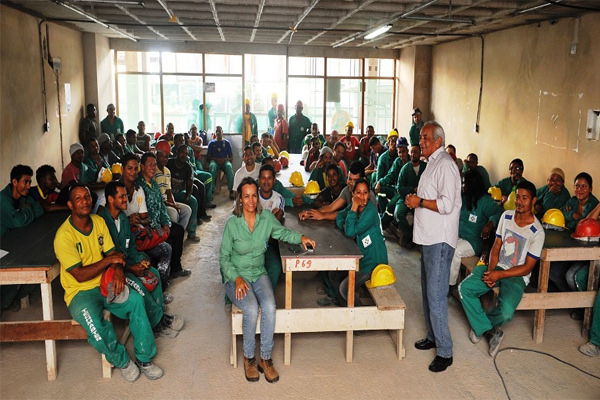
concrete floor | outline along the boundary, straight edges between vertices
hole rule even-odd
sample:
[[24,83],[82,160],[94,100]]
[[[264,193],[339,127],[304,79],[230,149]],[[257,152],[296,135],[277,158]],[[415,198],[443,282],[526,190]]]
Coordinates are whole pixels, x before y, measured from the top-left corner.
[[[403,250],[391,236],[387,243],[389,258],[397,277],[396,286],[407,305],[404,339],[406,358],[397,361],[392,340],[387,332],[368,332],[354,335],[354,362],[345,363],[345,333],[292,334],[292,364],[283,366],[283,335],[276,335],[273,359],[282,379],[275,384],[268,384],[263,376],[258,383],[248,383],[242,374],[241,335],[238,340],[238,369],[229,365],[230,323],[223,305],[223,287],[219,273],[218,254],[224,222],[230,215],[230,205],[224,190],[214,201],[220,206],[211,212],[213,219],[197,228],[202,240],[200,244],[186,245],[183,264],[194,271],[190,278],[176,281],[170,289],[176,299],[167,309],[185,318],[186,326],[176,339],[157,339],[158,353],[154,361],[166,371],[163,379],[151,382],[143,376],[133,384],[126,382],[117,369],[111,379],[102,379],[100,357],[85,341],[57,341],[58,377],[53,383],[46,380],[44,345],[40,342],[0,344],[0,399],[130,399],[142,397],[146,399],[241,399],[249,397],[265,399],[368,399],[507,399],[493,360],[488,355],[485,339],[475,346],[468,339],[468,325],[460,304],[452,297],[449,301],[450,328],[454,341],[454,365],[443,373],[433,374],[427,368],[434,356],[434,351],[417,351],[412,344],[425,335],[421,304],[419,252]],[[505,351],[498,354],[496,361],[512,399],[600,399],[600,381],[549,357],[530,352]],[[578,346],[587,340],[580,335],[581,323],[570,319],[567,310],[548,311],[543,344],[536,345],[532,339],[533,312],[520,310],[505,328],[505,337],[501,347],[518,347],[546,352],[596,375],[600,375],[600,359],[587,357],[577,351]],[[305,273],[294,276],[294,304],[314,306],[319,296],[316,291],[320,286],[316,274]],[[33,296],[31,307],[17,313],[5,312],[3,320],[41,319],[40,297]],[[62,291],[58,278],[54,283],[55,318],[69,318],[68,312],[62,299]],[[283,285],[279,284],[276,294],[282,306]],[[131,353],[131,338],[127,346]]]

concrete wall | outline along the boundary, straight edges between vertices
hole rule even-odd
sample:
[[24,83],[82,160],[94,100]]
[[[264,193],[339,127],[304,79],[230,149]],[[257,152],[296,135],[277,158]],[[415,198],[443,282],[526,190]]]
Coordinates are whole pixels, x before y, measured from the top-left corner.
[[407,137],[412,123],[412,119],[411,114],[414,107],[419,107],[423,113],[423,119],[427,121],[429,113],[429,106],[431,90],[431,68],[432,46],[416,46],[403,49],[401,51],[398,64],[398,76],[397,105],[396,126],[401,136]]
[[587,171],[600,183],[600,142],[585,140],[587,109],[600,109],[600,55],[598,41],[600,33],[600,20],[596,14],[587,14],[580,19],[579,41],[576,55],[569,55],[575,24],[575,19],[561,19],[555,25],[547,22],[515,28],[486,35],[485,42],[482,107],[479,133],[472,132],[476,119],[480,76],[481,40],[477,38],[462,40],[434,47],[432,57],[432,77],[431,116],[441,123],[446,132],[446,142],[456,145],[458,156],[464,158],[471,152],[477,153],[481,164],[487,168],[493,182],[508,175],[508,165],[513,158],[522,158],[525,165],[524,176],[539,186],[545,184],[550,169],[558,165],[566,172],[567,187],[572,191],[572,182],[578,172]]
[[[53,23],[49,23],[49,39],[51,55],[62,59],[62,70],[58,77],[58,93],[57,97],[57,79],[51,68],[45,63],[48,118],[50,125],[50,131],[45,134],[42,128],[44,122],[42,93],[43,89],[40,48],[38,34],[38,19],[5,6],[0,5],[0,120],[4,123],[0,132],[0,183],[2,187],[9,182],[10,169],[16,164],[26,164],[31,166],[34,170],[42,164],[50,164],[60,171],[69,161],[68,147],[71,143],[77,141],[78,124],[83,112],[83,87],[84,83],[81,33]],[[68,111],[65,102],[65,82],[71,85],[71,105]],[[62,123],[62,141],[59,121],[58,95],[60,96],[60,111]],[[46,24],[42,24],[42,33],[46,36]]]
[[97,106],[97,116],[100,121],[106,117],[106,106],[111,103],[116,105],[115,84],[113,71],[114,59],[114,51],[109,48],[109,39],[102,35],[91,33],[83,33],[83,49],[85,80],[85,104],[92,103]]

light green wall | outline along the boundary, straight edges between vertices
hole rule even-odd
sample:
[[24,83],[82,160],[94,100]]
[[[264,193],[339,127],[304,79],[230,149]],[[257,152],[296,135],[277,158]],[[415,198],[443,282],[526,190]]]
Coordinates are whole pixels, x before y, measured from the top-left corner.
[[[83,113],[83,63],[81,34],[77,31],[49,22],[49,39],[51,55],[62,59],[62,70],[59,76],[59,90],[62,125],[62,146],[60,136],[57,90],[57,79],[49,65],[45,63],[48,118],[50,125],[49,133],[44,133],[42,127],[44,123],[42,93],[43,89],[37,19],[3,5],[0,8],[0,117],[2,124],[0,131],[0,183],[2,187],[9,182],[10,169],[18,163],[30,165],[34,170],[41,165],[46,163],[55,167],[59,176],[63,166],[61,158],[61,146],[63,151],[64,165],[69,162],[68,148],[71,143],[77,140],[78,123]],[[65,83],[71,83],[71,111],[66,110],[65,97]],[[42,30],[44,37],[46,33],[46,24],[42,24]]]
[[486,167],[493,182],[508,175],[508,166],[511,159],[519,157],[523,159],[525,166],[524,176],[538,186],[545,184],[549,171],[557,165],[566,172],[567,187],[572,191],[572,183],[576,173],[587,171],[598,181],[593,193],[600,194],[600,142],[585,140],[587,109],[600,109],[600,54],[598,41],[600,37],[600,19],[596,13],[581,17],[577,55],[569,55],[575,24],[575,19],[562,19],[553,25],[547,22],[520,27],[485,35],[483,94],[479,134],[472,131],[476,120],[480,75],[481,39],[475,38],[434,46],[432,58],[432,86],[430,116],[442,124],[446,132],[446,142],[457,146],[457,156],[464,158],[471,152],[478,153],[480,164]]

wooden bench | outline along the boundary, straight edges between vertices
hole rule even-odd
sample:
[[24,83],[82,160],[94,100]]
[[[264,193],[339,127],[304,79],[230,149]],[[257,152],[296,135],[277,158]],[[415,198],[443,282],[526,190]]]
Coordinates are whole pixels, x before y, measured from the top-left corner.
[[[557,309],[585,307],[593,307],[595,296],[595,292],[569,292],[568,298],[561,293],[524,293],[518,306],[517,310]],[[464,268],[464,276],[461,280],[465,278],[474,270],[479,260],[476,255],[471,257],[466,257],[461,259],[461,264]],[[496,304],[499,293],[499,287],[494,287],[489,298],[482,297],[482,302],[484,309],[488,310]]]
[[[391,337],[395,341],[398,359],[401,360],[405,355],[405,349],[403,343],[404,318],[406,305],[394,287],[388,287],[369,290],[377,306],[364,306],[352,308],[344,307],[284,309],[276,309],[276,316],[275,333],[327,332],[332,331],[345,332],[349,330],[391,330],[397,334]],[[242,327],[242,310],[232,304],[231,318],[232,328],[232,338],[230,356],[230,364],[237,369],[237,336],[243,334]],[[260,334],[260,323],[257,323],[256,333]]]

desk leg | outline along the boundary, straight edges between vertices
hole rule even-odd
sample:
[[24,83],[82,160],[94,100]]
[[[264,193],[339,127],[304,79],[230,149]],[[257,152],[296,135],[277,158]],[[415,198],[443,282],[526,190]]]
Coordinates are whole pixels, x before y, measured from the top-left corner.
[[[598,286],[598,278],[597,269],[600,261],[590,261],[587,287],[587,291],[591,291],[595,290]],[[582,326],[582,336],[586,338],[588,337],[591,324],[592,308],[586,308],[584,312],[584,318]]]
[[[56,346],[54,340],[46,340],[45,343],[48,381],[56,380],[57,370]],[[53,320],[53,312],[52,293],[51,282],[41,284],[41,295],[43,311],[43,320],[46,321]]]
[[[355,291],[355,271],[350,269],[348,279],[348,291],[347,300],[348,308],[353,308],[355,303],[355,297],[354,299]],[[353,330],[346,331],[346,341],[347,339],[346,348],[346,360],[349,364],[353,359]]]
[[[543,339],[544,327],[545,321],[545,317],[546,309],[540,309],[535,311],[534,318],[534,322],[533,337],[536,343],[541,343]],[[550,261],[541,261],[540,266],[538,282],[538,293],[546,293],[548,288]]]
[[[286,271],[285,276],[286,276],[285,289],[285,309],[292,309],[292,271]],[[284,333],[284,365],[290,365],[291,359],[291,333]]]

